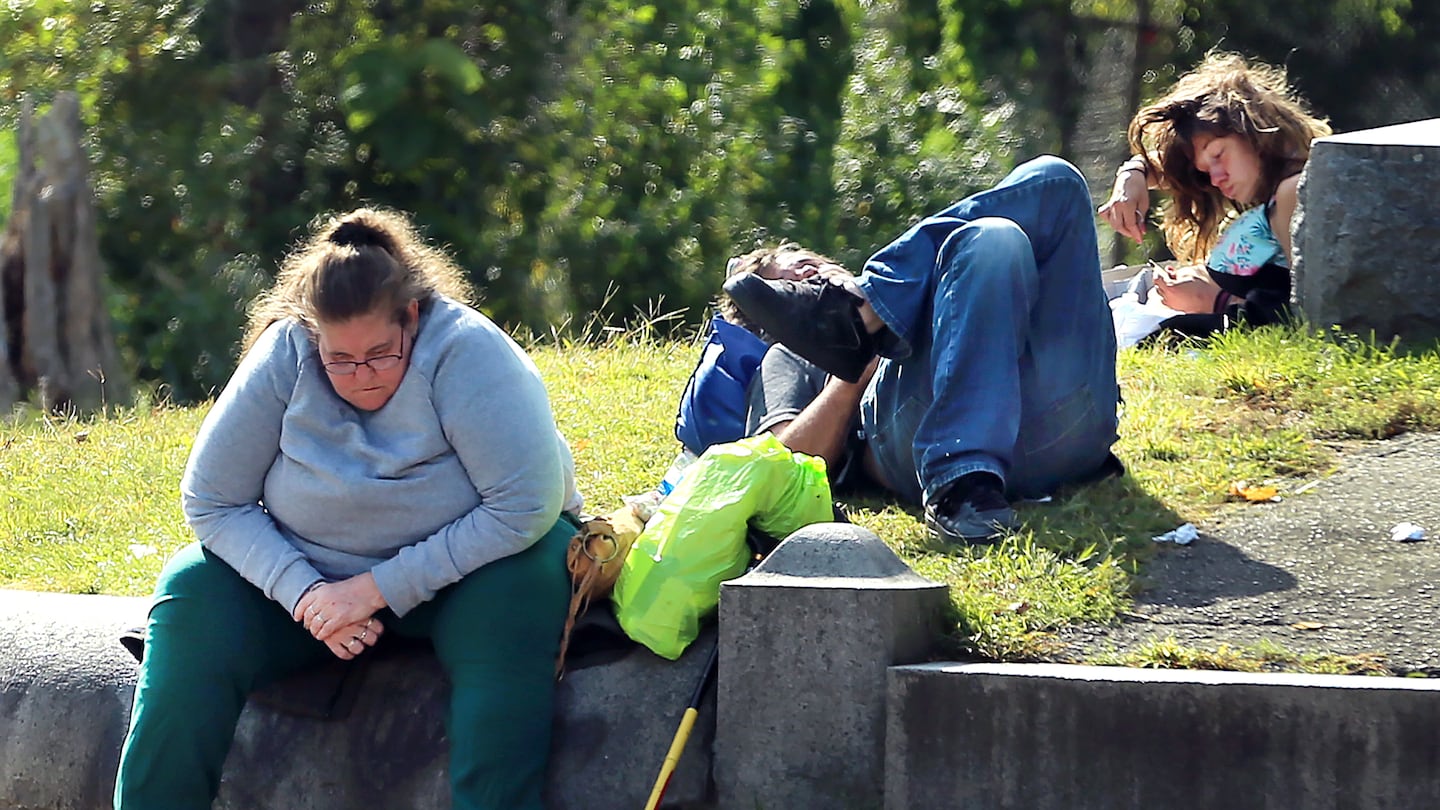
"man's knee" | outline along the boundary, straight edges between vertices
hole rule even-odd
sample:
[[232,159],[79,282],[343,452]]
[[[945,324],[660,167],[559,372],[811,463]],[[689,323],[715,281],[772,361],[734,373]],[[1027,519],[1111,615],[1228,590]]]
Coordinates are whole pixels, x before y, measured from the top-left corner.
[[940,250],[942,270],[948,275],[953,271],[992,266],[1010,266],[1014,260],[1033,255],[1033,249],[1029,237],[1015,221],[1001,217],[981,217],[967,223],[948,236]]
[[1084,192],[1088,199],[1089,192],[1088,185],[1080,170],[1065,159],[1052,155],[1042,155],[1022,164],[1019,169],[1039,180],[1052,181],[1059,181]]

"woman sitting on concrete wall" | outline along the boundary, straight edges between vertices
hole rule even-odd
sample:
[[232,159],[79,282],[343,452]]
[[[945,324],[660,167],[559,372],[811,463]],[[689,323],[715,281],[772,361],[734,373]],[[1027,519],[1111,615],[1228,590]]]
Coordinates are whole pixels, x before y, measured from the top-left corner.
[[146,650],[116,784],[116,809],[210,808],[246,697],[255,688],[333,655],[344,660],[363,655],[387,632],[430,638],[451,683],[448,730],[453,807],[539,810],[549,745],[555,659],[570,591],[564,558],[580,506],[569,450],[557,431],[541,376],[524,352],[486,317],[465,304],[469,289],[448,256],[424,244],[399,214],[363,209],[327,222],[285,263],[276,285],[251,311],[244,358],[199,430],[181,485],[184,511],[200,542],[177,552],[160,575],[146,630]]

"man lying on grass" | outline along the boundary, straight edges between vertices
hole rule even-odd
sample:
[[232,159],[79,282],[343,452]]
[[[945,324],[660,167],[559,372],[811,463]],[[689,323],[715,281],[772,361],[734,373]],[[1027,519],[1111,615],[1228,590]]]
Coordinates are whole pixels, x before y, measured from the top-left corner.
[[1116,345],[1110,312],[1102,285],[1089,192],[1079,171],[1059,158],[1043,157],[1020,166],[996,187],[967,198],[920,222],[870,258],[858,278],[819,254],[793,246],[756,251],[733,261],[722,307],[774,341],[748,388],[747,432],[773,431],[790,449],[822,457],[846,484],[865,477],[909,502],[923,505],[927,525],[943,542],[964,543],[990,540],[1018,525],[1009,499],[1041,496],[1063,485],[1094,479],[1122,469],[1109,449],[1117,437]]

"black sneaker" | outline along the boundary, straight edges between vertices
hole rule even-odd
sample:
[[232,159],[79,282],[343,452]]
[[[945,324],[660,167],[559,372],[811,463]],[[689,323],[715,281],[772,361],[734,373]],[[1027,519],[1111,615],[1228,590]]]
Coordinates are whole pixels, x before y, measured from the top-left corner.
[[822,279],[800,281],[767,279],[752,273],[740,273],[725,281],[724,289],[742,313],[777,341],[828,373],[852,383],[858,382],[875,353],[875,345],[859,314],[862,301],[839,286]]
[[1019,523],[1003,492],[1003,482],[995,475],[985,471],[965,474],[925,505],[926,525],[943,541],[953,544],[966,544],[992,542],[1007,532],[1018,528]]

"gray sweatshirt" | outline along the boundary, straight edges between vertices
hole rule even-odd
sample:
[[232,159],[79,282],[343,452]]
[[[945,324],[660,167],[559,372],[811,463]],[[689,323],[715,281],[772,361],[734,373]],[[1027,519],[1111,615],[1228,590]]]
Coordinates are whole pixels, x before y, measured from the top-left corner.
[[183,511],[202,544],[289,611],[308,586],[319,579],[338,580],[370,571],[391,609],[401,616],[480,566],[526,549],[553,526],[562,508],[578,512],[581,506],[569,450],[557,430],[539,372],[524,352],[482,313],[439,296],[423,312],[403,380],[389,402],[374,412],[359,411],[334,393],[306,327],[288,320],[273,324],[246,355],[199,429],[181,484]]

